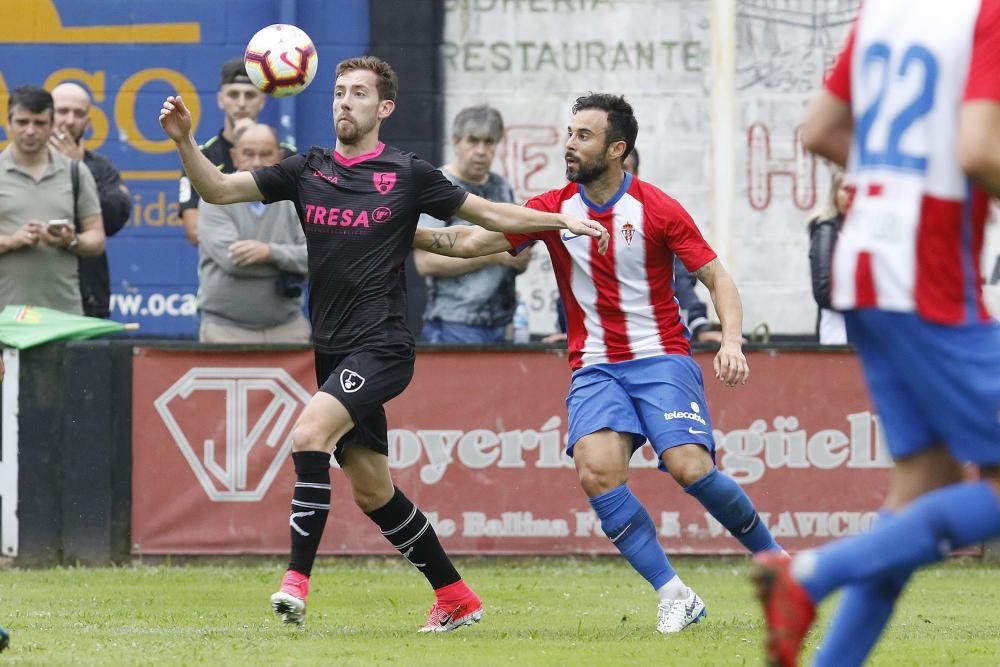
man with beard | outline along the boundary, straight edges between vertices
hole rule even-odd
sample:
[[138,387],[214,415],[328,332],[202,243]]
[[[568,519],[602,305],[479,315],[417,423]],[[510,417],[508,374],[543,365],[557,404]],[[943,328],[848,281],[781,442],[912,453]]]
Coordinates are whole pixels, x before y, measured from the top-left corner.
[[672,286],[672,259],[675,254],[708,288],[722,324],[723,340],[714,361],[715,376],[729,387],[746,382],[750,371],[741,348],[742,307],[736,286],[681,204],[623,169],[623,161],[634,147],[638,126],[631,107],[620,95],[592,94],[576,99],[565,145],[566,175],[570,184],[528,200],[527,207],[545,211],[560,211],[594,220],[610,232],[610,244],[606,257],[596,253],[592,244],[571,234],[547,231],[527,234],[503,234],[470,227],[418,231],[413,246],[449,256],[468,257],[518,249],[533,241],[543,241],[548,248],[567,315],[569,362],[574,371],[567,403],[569,419],[568,452],[574,459],[581,484],[601,522],[602,529],[628,561],[659,593],[657,630],[665,634],[678,632],[705,616],[705,602],[677,576],[659,544],[653,519],[627,487],[629,459],[648,438],[664,469],[751,552],[781,551],[741,487],[714,467],[715,448],[700,368],[692,358]]
[[191,133],[191,115],[178,96],[165,99],[159,121],[176,144],[188,176],[206,201],[222,205],[243,201],[293,200],[306,234],[310,282],[309,309],[312,320],[318,390],[304,409],[293,431],[293,460],[297,477],[290,510],[291,559],[279,591],[271,597],[272,608],[289,624],[303,622],[310,575],[330,506],[330,453],[334,454],[350,483],[354,500],[399,552],[424,574],[437,596],[422,632],[443,632],[480,620],[483,604],[456,571],[423,513],[391,482],[384,403],[403,391],[412,377],[416,345],[406,323],[404,262],[410,251],[419,215],[424,212],[442,220],[454,215],[493,230],[530,232],[552,229],[608,240],[605,230],[592,221],[485,200],[459,189],[427,162],[378,141],[380,125],[393,113],[398,85],[396,74],[386,62],[370,55],[343,61],[337,65],[332,109],[337,139],[334,148],[313,147],[309,152],[254,171],[223,174],[199,152]]
[[[49,146],[71,159],[83,162],[89,168],[97,185],[105,236],[113,236],[124,227],[130,215],[131,205],[128,191],[118,171],[106,157],[85,149],[83,136],[90,122],[91,99],[86,90],[76,83],[68,82],[57,85],[51,92],[54,104],[55,131],[49,139]],[[107,255],[103,253],[97,256],[79,258],[80,289],[84,314],[93,317],[110,318],[110,280]]]

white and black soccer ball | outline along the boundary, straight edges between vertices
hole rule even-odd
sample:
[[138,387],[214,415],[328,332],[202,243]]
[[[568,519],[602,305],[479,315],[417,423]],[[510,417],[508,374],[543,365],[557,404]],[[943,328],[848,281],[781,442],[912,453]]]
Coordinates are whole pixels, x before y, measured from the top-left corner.
[[302,30],[296,26],[288,24],[272,24],[258,31],[250,40],[245,51],[244,58],[247,73],[252,83],[266,94],[278,97],[292,96],[302,92],[312,81],[318,68],[318,54],[310,37]]

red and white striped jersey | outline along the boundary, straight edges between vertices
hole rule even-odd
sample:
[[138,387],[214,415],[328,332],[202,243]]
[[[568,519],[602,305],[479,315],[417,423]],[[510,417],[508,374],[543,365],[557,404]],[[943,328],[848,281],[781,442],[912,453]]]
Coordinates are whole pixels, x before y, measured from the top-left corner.
[[1000,100],[1000,0],[949,0],[945,2],[914,2],[910,0],[872,0],[865,2],[838,61],[825,83],[828,91],[850,104],[854,121],[854,139],[850,149],[847,177],[857,191],[838,241],[833,264],[832,304],[838,309],[871,308],[915,313],[932,322],[953,325],[990,319],[982,303],[979,267],[989,200],[986,193],[971,183],[959,166],[956,155],[959,114],[962,102],[979,99]]
[[525,205],[538,210],[562,213],[598,221],[608,230],[611,240],[606,255],[599,254],[596,239],[575,236],[567,232],[551,231],[529,234],[507,234],[508,240],[516,251],[531,241],[542,240],[547,246],[567,316],[569,363],[574,370],[590,364],[618,362],[667,354],[690,354],[689,336],[681,319],[673,288],[673,258],[675,253],[689,270],[695,271],[716,257],[690,216],[679,203],[654,186],[627,174],[621,188],[607,204],[599,206],[587,200],[582,186],[573,183],[530,199]]

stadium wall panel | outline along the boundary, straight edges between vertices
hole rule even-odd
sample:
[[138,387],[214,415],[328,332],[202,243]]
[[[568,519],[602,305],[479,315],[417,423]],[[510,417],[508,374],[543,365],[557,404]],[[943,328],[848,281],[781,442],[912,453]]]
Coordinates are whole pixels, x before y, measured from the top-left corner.
[[[395,481],[428,514],[450,553],[483,554],[614,553],[578,484],[572,462],[562,454],[566,436],[565,396],[570,376],[563,352],[548,349],[462,350],[422,349],[418,354],[414,379],[406,391],[387,405],[390,428],[390,463]],[[288,457],[291,425],[315,388],[311,351],[233,353],[205,349],[140,347],[135,358],[132,531],[134,555],[282,553],[287,549],[287,501],[294,479]],[[877,414],[873,414],[855,356],[848,351],[757,349],[747,353],[754,372],[750,387],[731,390],[712,380],[712,353],[695,354],[707,379],[707,400],[721,468],[744,485],[785,548],[797,550],[864,529],[873,519],[887,487],[889,460]],[[662,471],[646,447],[632,458],[631,484],[656,521],[664,548],[673,553],[743,553],[742,548]],[[333,507],[320,552],[326,554],[391,554],[392,550],[353,505],[348,485],[333,471]],[[691,419],[706,410],[685,405],[663,418]]]
[[131,479],[131,414],[127,408],[131,403],[131,350],[128,346],[104,341],[68,344],[65,349],[64,403],[67,407],[64,419],[64,443],[62,501],[62,556],[64,563],[97,563],[128,561]]
[[97,341],[48,345],[20,352],[20,372],[18,486],[18,565],[29,567],[62,564],[101,564],[126,561],[130,558],[131,432],[131,345],[124,343]]
[[[294,478],[289,460],[291,426],[315,389],[312,350],[297,346],[262,348],[96,341],[48,345],[20,352],[18,515],[20,525],[18,566],[120,562],[146,555],[284,554],[287,549],[287,502]],[[548,348],[449,350],[425,346],[418,353],[415,377],[405,393],[389,403],[390,463],[395,481],[424,509],[451,554],[613,554],[577,482],[571,461],[562,454],[566,436],[564,399],[569,377],[564,352]],[[873,413],[855,356],[846,350],[750,346],[748,357],[754,372],[750,387],[729,390],[710,380],[706,389],[719,466],[746,488],[781,543],[792,552],[865,529],[873,519],[887,487],[889,461],[878,416]],[[664,548],[673,553],[742,554],[742,549],[661,471],[646,447],[632,458],[631,485],[650,510]],[[342,475],[333,470],[333,509],[320,551],[326,555],[395,554],[355,507]],[[680,405],[672,417],[688,419],[706,411]],[[694,356],[711,379],[712,354],[702,351]]]
[[[181,94],[194,113],[196,139],[204,143],[217,133],[224,122],[216,101],[221,63],[242,54],[249,38],[260,28],[290,16],[311,35],[320,56],[316,80],[305,92],[289,100],[268,100],[260,121],[279,127],[282,138],[293,140],[301,148],[331,144],[331,101],[334,65],[343,58],[365,53],[369,45],[369,0],[176,0],[167,4],[151,0],[33,0],[17,4],[0,25],[0,150],[8,144],[6,129],[7,95],[11,89],[28,84],[51,88],[64,81],[77,81],[92,93],[92,129],[87,132],[87,147],[108,157],[122,173],[133,203],[131,220],[107,245],[113,290],[112,318],[141,324],[141,336],[196,338],[197,249],[188,243],[177,215],[179,159],[158,124],[158,110],[166,95]],[[146,246],[155,244],[157,253],[146,252]]]
[[63,404],[65,345],[49,345],[20,352],[20,392],[18,410],[19,433],[18,440],[18,521],[19,527],[17,563],[21,566],[48,566],[62,563],[62,510],[63,464],[66,441],[64,436],[65,410],[69,407]]

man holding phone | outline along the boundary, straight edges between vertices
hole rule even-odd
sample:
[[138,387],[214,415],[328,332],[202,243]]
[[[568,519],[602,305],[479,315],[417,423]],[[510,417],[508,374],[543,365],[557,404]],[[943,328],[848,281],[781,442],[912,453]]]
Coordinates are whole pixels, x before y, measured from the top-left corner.
[[[74,203],[70,159],[48,145],[54,126],[54,108],[52,96],[40,87],[24,86],[11,92],[8,104],[8,135],[12,143],[0,155],[0,305],[21,304],[46,307],[82,315],[77,262],[78,256],[102,254],[104,250],[105,238],[96,185],[89,169],[83,164],[79,164],[79,194]],[[77,234],[73,224],[75,210],[82,230]]]

